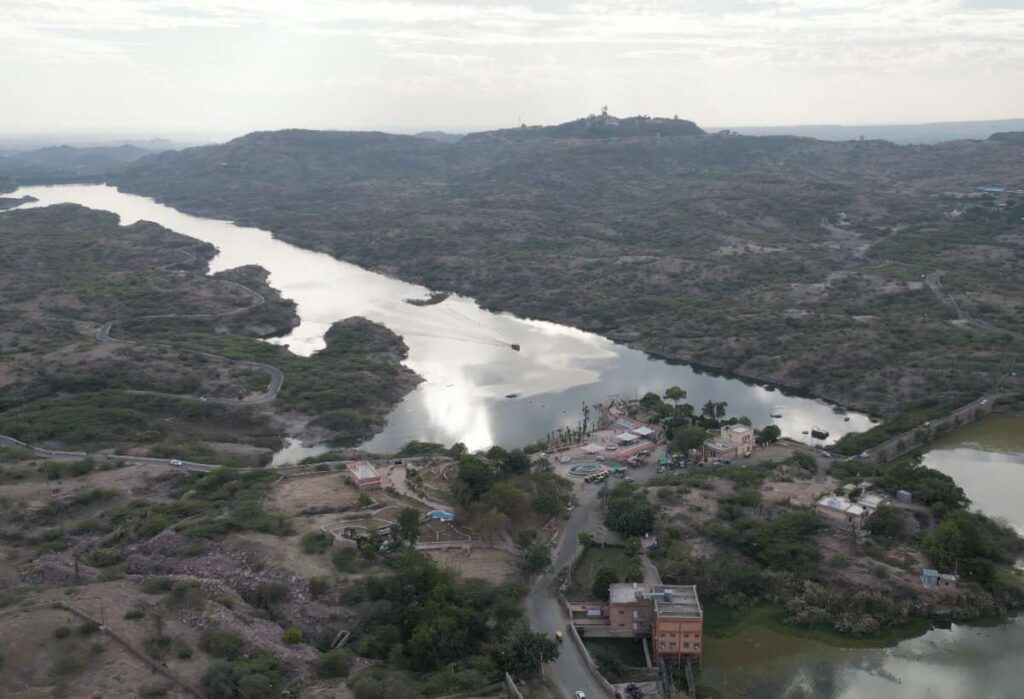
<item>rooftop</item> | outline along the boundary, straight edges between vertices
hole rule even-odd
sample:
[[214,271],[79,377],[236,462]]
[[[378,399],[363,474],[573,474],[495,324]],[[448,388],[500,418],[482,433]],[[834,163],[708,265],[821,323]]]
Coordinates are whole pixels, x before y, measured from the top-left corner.
[[702,610],[698,599],[696,585],[647,585],[639,583],[613,583],[609,589],[609,599],[612,604],[631,604],[643,600],[652,602],[657,615],[694,618],[702,618]]
[[736,446],[721,441],[713,440],[709,440],[704,443],[712,452],[722,452],[734,450]]
[[375,468],[368,462],[364,461],[357,461],[348,464],[347,468],[357,479],[362,480],[379,478],[379,474]]
[[819,500],[818,505],[820,506],[854,515],[860,515],[865,512],[865,508],[860,505],[842,497],[832,495],[826,496]]

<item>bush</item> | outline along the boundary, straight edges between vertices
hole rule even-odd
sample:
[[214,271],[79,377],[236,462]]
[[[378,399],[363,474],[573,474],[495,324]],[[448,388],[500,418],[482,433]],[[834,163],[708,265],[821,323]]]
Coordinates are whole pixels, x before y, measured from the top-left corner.
[[129,620],[135,620],[143,618],[145,615],[145,611],[141,609],[136,608],[132,608],[127,610],[124,614],[124,619]]
[[317,673],[320,677],[329,678],[340,678],[347,677],[351,669],[354,662],[354,658],[352,654],[342,649],[335,649],[324,653],[317,659]]
[[122,554],[119,549],[111,548],[99,548],[92,551],[87,557],[87,562],[92,566],[101,568],[111,566],[121,562]]
[[332,555],[332,564],[337,571],[345,573],[350,573],[355,572],[358,568],[358,562],[359,562],[357,549],[348,547],[335,549]]
[[308,586],[310,594],[314,597],[319,597],[328,592],[330,588],[330,580],[325,576],[317,576],[309,579]]
[[211,629],[204,632],[200,639],[199,646],[203,651],[216,658],[228,660],[234,660],[241,656],[244,649],[244,642],[240,634],[232,630],[226,629]]
[[282,635],[282,642],[288,645],[293,645],[302,643],[304,639],[301,630],[296,627],[290,627],[285,629]]
[[330,549],[334,541],[334,537],[328,533],[322,532],[305,532],[301,538],[301,547],[304,553],[311,555],[321,554]]
[[55,638],[59,639],[63,639],[69,637],[71,633],[71,629],[68,627],[63,625],[56,628],[54,632]]
[[89,620],[82,623],[78,628],[79,635],[86,637],[92,635],[100,630],[101,626],[97,621]]
[[280,602],[284,601],[288,596],[289,590],[285,584],[276,582],[260,584],[254,592],[254,606],[261,607],[268,610],[273,606]]
[[163,635],[147,637],[143,643],[143,647],[147,655],[157,660],[163,659],[171,647],[174,640],[171,637]]
[[172,582],[169,578],[163,577],[155,577],[149,578],[142,582],[140,589],[147,594],[162,594],[171,590]]

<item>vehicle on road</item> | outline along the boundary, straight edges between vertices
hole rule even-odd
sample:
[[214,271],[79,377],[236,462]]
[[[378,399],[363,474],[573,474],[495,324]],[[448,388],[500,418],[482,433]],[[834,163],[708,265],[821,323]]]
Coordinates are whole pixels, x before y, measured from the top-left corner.
[[574,699],[587,699],[586,694],[581,690],[577,690],[574,695]]
[[560,644],[563,640],[563,635],[562,631],[555,631],[554,636],[555,640]]
[[169,461],[169,465],[179,467],[184,465],[182,461],[177,459],[173,459]]

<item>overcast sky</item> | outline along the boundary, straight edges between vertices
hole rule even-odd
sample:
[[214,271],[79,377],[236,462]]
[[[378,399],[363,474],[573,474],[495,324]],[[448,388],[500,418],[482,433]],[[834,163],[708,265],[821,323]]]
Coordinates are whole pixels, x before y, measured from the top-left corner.
[[868,124],[1024,117],[1024,0],[591,0],[452,0],[350,2],[343,0],[0,0],[0,135],[49,132],[161,134],[194,133],[227,134],[280,127],[460,131],[569,120],[608,105],[613,114],[679,115],[705,125],[761,125],[821,123]]

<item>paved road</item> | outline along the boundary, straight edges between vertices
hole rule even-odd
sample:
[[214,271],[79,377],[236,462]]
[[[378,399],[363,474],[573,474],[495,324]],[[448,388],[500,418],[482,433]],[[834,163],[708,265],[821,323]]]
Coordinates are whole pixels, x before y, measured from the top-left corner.
[[[75,451],[52,450],[31,445],[5,435],[0,435],[0,447],[17,447],[29,450],[38,458],[71,458],[76,459],[91,458],[101,461],[121,461],[146,464],[165,465],[187,471],[201,473],[206,473],[223,467],[222,465],[149,457],[144,457],[131,455],[103,454]],[[259,469],[239,468],[239,471],[257,470]]]
[[[591,513],[596,506],[596,489],[591,487],[580,493],[580,503],[572,512],[562,531],[554,557],[553,572],[539,577],[535,582],[527,599],[527,612],[534,630],[551,635],[556,631],[564,630],[567,621],[562,612],[562,608],[554,589],[554,575],[572,561],[578,544],[578,535],[585,529]],[[593,677],[574,642],[566,634],[558,659],[548,666],[550,676],[566,698],[571,698],[576,690],[583,690],[589,699],[610,699],[610,695]]]
[[[270,378],[266,391],[252,398],[235,399],[174,394],[152,391],[134,390],[128,392],[145,395],[160,395],[221,405],[243,406],[265,404],[275,400],[284,382],[284,375],[281,370],[269,364],[232,359],[211,353],[195,350],[188,350],[195,354],[216,360],[239,364],[268,374]],[[239,314],[265,303],[265,298],[260,294],[239,283],[226,280],[217,280],[224,284],[240,290],[254,302],[249,306],[217,314],[166,314],[142,316],[137,319],[180,318],[224,318]],[[120,321],[110,321],[97,328],[96,339],[101,342],[114,342],[140,344],[178,350],[183,348],[163,343],[137,343],[133,341],[115,338],[110,335],[113,326]]]

